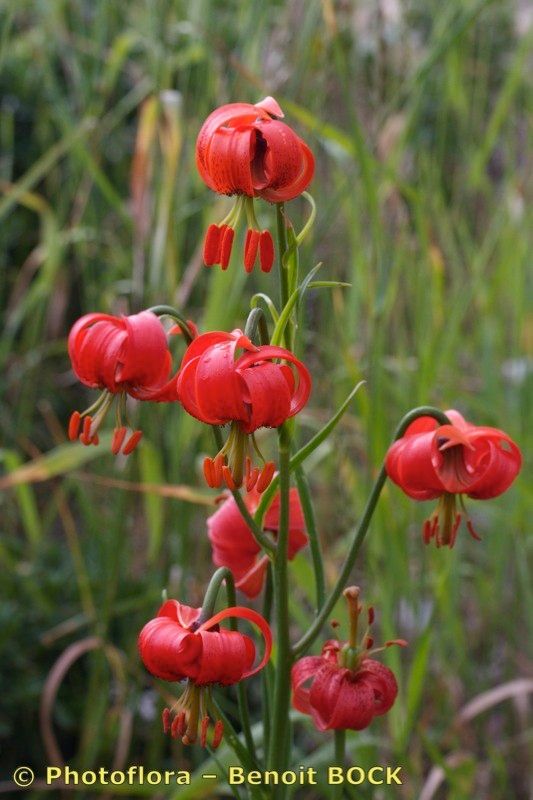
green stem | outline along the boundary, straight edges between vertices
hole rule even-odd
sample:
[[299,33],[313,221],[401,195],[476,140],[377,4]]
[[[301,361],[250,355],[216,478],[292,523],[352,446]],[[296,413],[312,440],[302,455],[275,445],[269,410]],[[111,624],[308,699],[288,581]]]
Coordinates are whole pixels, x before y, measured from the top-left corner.
[[253,343],[259,333],[259,341],[262,345],[271,343],[270,342],[269,334],[264,312],[262,308],[256,307],[251,310],[248,316],[244,331],[244,333]]
[[[343,767],[345,766],[345,754],[346,730],[335,730],[334,735],[334,762],[336,766]],[[336,784],[331,794],[332,800],[341,800],[343,792],[343,785],[342,784]]]
[[[212,575],[205,594],[200,617],[197,623],[201,624],[210,619],[213,615],[219,590],[223,582],[225,582],[228,608],[236,606],[236,595],[233,574],[227,567],[221,567]],[[237,694],[239,709],[239,715],[246,745],[251,760],[257,769],[258,765],[254,742],[251,730],[251,725],[246,691],[244,682],[240,680],[237,684]],[[237,618],[230,618],[230,628],[235,631],[239,630]]]
[[[280,300],[282,313],[290,297],[289,274],[288,270],[284,262],[284,256],[288,249],[287,238],[284,203],[276,203],[277,228],[279,259]],[[290,320],[285,329],[285,346],[290,349],[292,337],[292,326]]]
[[298,491],[306,525],[307,534],[308,533],[315,580],[316,600],[316,613],[318,614],[325,601],[325,583],[323,561],[318,531],[317,531],[313,505],[311,499],[310,490],[307,478],[302,466],[299,464],[295,470],[295,474]]
[[[360,548],[364,540],[381,492],[387,478],[387,473],[383,464],[374,484],[358,526],[355,530],[352,542],[339,576],[334,587],[313,623],[306,633],[293,647],[293,654],[296,656],[300,655],[311,646],[319,634],[347,582]],[[396,430],[392,442],[401,438],[410,424],[421,416],[430,416],[437,420],[441,425],[450,424],[448,417],[441,411],[429,406],[423,406],[412,410],[402,418]]]
[[[244,768],[249,771],[257,768],[256,767],[247,749],[240,739],[232,724],[213,694],[211,696],[211,702],[216,712],[218,718],[222,720],[224,727],[224,740],[228,745],[232,749]],[[257,798],[257,800],[264,800],[265,795],[260,787],[254,786],[247,786],[248,790],[252,798]]]
[[[322,429],[309,440],[306,444],[291,457],[290,464],[290,472],[294,471],[299,464],[303,463],[308,456],[326,439],[338,423],[348,408],[353,398],[359,389],[364,383],[364,381],[360,381],[351,392],[335,414]],[[263,494],[260,502],[254,516],[257,524],[261,526],[265,514],[273,500],[279,481],[279,474],[273,478],[273,479],[268,487]]]
[[[246,745],[254,764],[258,767],[256,750],[251,728],[251,724],[246,686],[245,681],[239,681],[236,687],[240,719]],[[233,575],[231,575],[231,579],[226,579],[226,590],[228,606],[232,607],[236,606],[236,596]],[[236,618],[230,618],[230,629],[238,631],[238,622]]]
[[[290,760],[290,743],[286,741],[290,693],[290,675],[292,660],[289,633],[288,559],[289,507],[290,476],[289,469],[290,454],[288,432],[285,425],[278,430],[279,442],[280,508],[280,515],[277,550],[273,566],[273,583],[275,603],[277,651],[274,693],[274,703],[270,736],[269,759],[269,769],[281,771]],[[281,789],[277,796],[283,796]]]
[[[270,722],[271,720],[270,711],[272,704],[272,665],[270,661],[261,672],[262,705],[263,715],[263,727],[264,757],[265,767],[268,760],[268,749],[270,738]],[[269,563],[267,571],[263,600],[263,607],[262,614],[265,620],[270,624],[272,608],[272,563]]]
[[168,316],[175,320],[178,325],[179,326],[188,345],[193,341],[194,335],[185,319],[177,310],[170,306],[164,305],[158,305],[147,309],[158,316]]
[[[233,575],[228,567],[220,567],[213,573],[205,593],[201,614],[198,620],[198,626],[209,620],[213,616],[217,598],[221,585],[225,581],[229,591],[231,586],[233,589],[233,599],[235,595]],[[235,604],[235,602],[232,603],[228,601],[230,606]]]
[[250,513],[245,503],[239,490],[232,490],[231,492],[240,512],[251,532],[255,540],[268,555],[273,558],[278,548],[263,532],[261,528],[257,524],[254,518]]

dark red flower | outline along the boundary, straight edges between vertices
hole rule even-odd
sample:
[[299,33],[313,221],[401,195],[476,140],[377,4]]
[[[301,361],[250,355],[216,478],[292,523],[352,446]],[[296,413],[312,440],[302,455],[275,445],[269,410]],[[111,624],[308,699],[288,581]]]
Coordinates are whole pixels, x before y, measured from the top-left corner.
[[[201,621],[201,608],[192,608],[173,600],[168,600],[160,608],[156,617],[147,623],[139,634],[138,645],[141,658],[146,668],[155,676],[167,681],[187,681],[187,689],[172,709],[166,708],[163,713],[163,724],[165,733],[170,731],[173,736],[182,736],[185,744],[196,742],[199,725],[201,745],[205,746],[211,716],[215,721],[212,747],[218,746],[222,737],[223,728],[211,701],[210,688],[214,683],[229,686],[255,674],[263,668],[270,658],[272,643],[271,631],[265,619],[255,611],[242,607],[226,608],[207,620]],[[256,652],[254,643],[250,637],[239,632],[220,628],[219,623],[227,618],[240,618],[250,621],[258,627],[264,639],[265,647],[262,660],[254,667]]]
[[74,373],[82,383],[90,387],[104,390],[95,403],[83,413],[75,411],[71,416],[68,433],[71,440],[79,439],[85,445],[98,444],[98,430],[114,399],[118,395],[117,423],[113,437],[112,450],[115,455],[122,450],[124,455],[131,453],[142,436],[141,431],[135,430],[126,442],[127,429],[122,420],[126,413],[126,394],[138,400],[163,401],[176,401],[176,375],[169,380],[172,363],[165,330],[159,318],[151,312],[145,311],[134,315],[119,317],[98,313],[90,313],[79,319],[71,329],[68,339],[68,349]]
[[[256,597],[262,588],[269,559],[266,555],[258,558],[261,550],[244,520],[233,497],[229,496],[207,520],[208,534],[212,547],[212,556],[215,566],[227,566],[233,573],[237,588],[250,598]],[[290,491],[289,524],[288,557],[291,561],[295,556],[308,542],[302,510],[297,490],[293,487]],[[280,505],[280,496],[278,492],[264,517],[263,529],[277,535],[279,527]],[[251,514],[255,514],[261,495],[254,489],[245,496],[244,501]]]
[[350,640],[344,644],[335,640],[325,642],[320,656],[308,656],[297,661],[292,668],[291,680],[293,692],[293,704],[296,709],[311,716],[316,727],[321,731],[332,729],[345,729],[360,730],[367,727],[375,716],[383,715],[391,708],[396,698],[398,689],[396,680],[391,670],[368,656],[394,644],[406,646],[405,640],[389,641],[384,647],[371,650],[373,641],[369,635],[369,628],[373,618],[373,609],[368,609],[368,626],[360,645],[356,643],[357,621],[363,607],[358,602],[359,590],[355,586],[344,591],[350,607]]
[[196,163],[202,179],[214,191],[220,194],[241,196],[227,217],[218,225],[211,225],[207,233],[204,248],[204,260],[207,267],[219,263],[225,270],[229,262],[235,229],[242,214],[247,214],[248,230],[245,243],[244,264],[248,273],[252,270],[258,255],[262,271],[269,272],[273,264],[274,250],[271,234],[267,231],[261,231],[253,210],[253,197],[260,197],[270,202],[281,202],[293,199],[304,191],[312,179],[314,172],[314,158],[306,144],[280,118],[284,116],[280,107],[271,96],[257,104],[237,103],[221,106],[211,113],[200,130],[196,145]]
[[437,546],[446,545],[453,547],[462,515],[457,509],[456,499],[459,495],[462,513],[466,515],[468,530],[474,538],[479,539],[466,512],[462,495],[477,499],[487,499],[495,497],[506,491],[515,479],[521,467],[521,454],[519,448],[507,434],[495,428],[474,425],[465,421],[458,411],[451,410],[446,412],[452,424],[440,425],[432,417],[421,417],[411,424],[402,438],[395,442],[388,451],[385,464],[388,475],[408,496],[421,501],[439,498],[437,509],[425,523],[423,532],[426,544],[434,538]]
[[[311,389],[311,379],[307,368],[288,350],[275,346],[255,346],[239,329],[229,332],[212,332],[201,335],[189,345],[183,359],[177,384],[178,398],[187,412],[209,425],[223,425],[231,422],[231,430],[227,442],[215,459],[205,459],[204,470],[207,483],[211,486],[221,486],[223,478],[231,490],[245,482],[248,491],[255,487],[262,492],[271,481],[275,468],[272,462],[267,463],[260,474],[246,454],[252,451],[249,438],[257,450],[252,433],[261,427],[277,428],[287,419],[298,413],[307,402]],[[276,358],[292,364],[297,374],[297,380],[289,364],[273,363]],[[237,358],[238,349],[246,351]]]

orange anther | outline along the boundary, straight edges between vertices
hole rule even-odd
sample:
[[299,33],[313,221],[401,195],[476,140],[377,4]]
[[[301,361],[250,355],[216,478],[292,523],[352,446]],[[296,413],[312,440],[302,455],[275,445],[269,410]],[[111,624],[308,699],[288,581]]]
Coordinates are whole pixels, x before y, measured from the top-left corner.
[[267,462],[263,468],[259,477],[257,481],[256,488],[259,493],[262,493],[268,487],[271,482],[274,475],[275,470],[275,466],[274,462]]
[[247,273],[249,273],[253,270],[257,255],[260,238],[260,232],[256,230],[248,229],[245,240],[244,255],[244,266]]
[[78,437],[81,421],[81,416],[78,411],[74,411],[71,416],[69,421],[68,430],[68,437],[70,441],[75,441]]
[[214,478],[214,466],[213,461],[210,457],[206,457],[203,462],[203,471],[205,480],[207,484],[210,488],[214,488],[216,484]]
[[221,720],[217,720],[215,724],[212,745],[212,749],[217,749],[222,739],[224,730],[223,726],[223,722]]
[[220,255],[219,259],[222,269],[226,270],[229,264],[235,231],[228,226],[223,226],[224,230],[221,236]]
[[169,708],[165,708],[162,713],[163,732],[166,734],[168,733],[171,727],[170,718],[170,710]]
[[472,522],[468,519],[466,523],[466,526],[471,536],[477,541],[481,541],[481,537],[478,535],[473,526]]
[[229,467],[225,465],[222,468],[222,475],[226,484],[231,491],[235,491],[237,487],[234,480],[233,476]]
[[252,491],[257,482],[260,472],[256,466],[246,478],[246,489],[248,492]]
[[217,487],[221,486],[222,482],[222,472],[225,462],[225,458],[223,454],[219,453],[213,461],[213,466],[214,486]]
[[202,718],[201,723],[201,727],[200,742],[202,747],[206,746],[208,728],[209,726],[209,718],[207,715]]
[[203,255],[204,264],[207,266],[211,266],[219,262],[220,254],[220,248],[221,230],[219,226],[214,224],[210,224],[207,230],[204,242]]
[[142,431],[136,430],[132,434],[128,441],[123,448],[122,453],[126,456],[130,454],[136,447],[141,439],[143,435]]
[[274,245],[272,237],[269,231],[262,231],[260,236],[259,245],[259,253],[261,270],[265,273],[269,273],[272,268],[274,260]]
[[79,440],[85,445],[91,445],[92,438],[90,434],[90,430],[92,422],[92,417],[88,416],[83,419],[83,426],[81,435],[79,436]]
[[123,427],[116,428],[114,431],[111,448],[113,455],[117,455],[119,453],[124,441],[127,431],[127,427],[121,426]]

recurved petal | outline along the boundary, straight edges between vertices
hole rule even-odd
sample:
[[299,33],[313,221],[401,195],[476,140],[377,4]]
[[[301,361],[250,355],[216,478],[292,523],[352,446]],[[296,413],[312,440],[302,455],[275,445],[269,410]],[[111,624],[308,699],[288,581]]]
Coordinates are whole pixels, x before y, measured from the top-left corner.
[[205,419],[217,419],[223,422],[234,421],[247,421],[248,415],[243,400],[243,387],[242,380],[236,369],[235,351],[239,341],[235,339],[214,345],[204,352],[197,362],[195,382],[196,386],[196,404]]
[[380,715],[385,714],[394,704],[398,691],[398,686],[394,675],[390,669],[384,665],[372,659],[365,659],[362,663],[358,674],[361,680],[367,682],[372,688],[374,695],[374,715]]
[[[289,493],[289,528],[296,529],[305,530],[305,523],[303,513],[297,489],[292,487]],[[264,518],[264,528],[273,531],[277,531],[279,527],[280,503],[280,494],[277,492]]]
[[259,193],[262,198],[272,203],[288,201],[298,196],[306,189],[313,179],[315,166],[314,156],[308,146],[300,139],[300,166],[299,171],[291,183],[276,189],[269,185]]
[[[270,658],[272,647],[272,635],[270,627],[266,620],[257,611],[245,607],[240,606],[225,608],[217,613],[211,618],[202,624],[198,630],[198,632],[211,629],[222,621],[229,618],[243,619],[253,624],[259,629],[264,641],[264,649],[263,656],[257,665],[253,666],[253,662],[255,657],[255,646],[253,655],[241,678],[251,677],[261,670],[266,665]],[[247,655],[251,655],[250,643],[246,643]],[[225,631],[225,633],[233,633],[231,632]],[[249,641],[253,647],[253,642]]]
[[196,635],[202,639],[202,654],[199,664],[199,668],[194,676],[194,682],[199,685],[214,683],[219,683],[223,685],[230,685],[240,681],[253,664],[255,657],[255,646],[252,640],[246,635],[239,632],[222,629],[218,631],[199,630]]
[[181,368],[176,380],[176,388],[178,399],[186,411],[191,415],[199,420],[204,421],[197,403],[196,386],[196,372],[199,360],[199,356],[194,359],[189,361]]
[[113,393],[119,390],[115,378],[116,368],[123,351],[127,335],[123,320],[105,315],[90,314],[78,321],[73,328],[69,337],[69,352],[75,374],[83,383],[92,387],[106,388]]
[[196,671],[202,648],[201,640],[174,620],[163,616],[152,620],[145,625],[139,634],[138,645],[141,659],[148,670],[155,676],[167,681],[179,681],[192,676]]
[[201,614],[201,608],[190,607],[174,599],[166,600],[159,609],[157,615],[159,617],[167,617],[176,621],[180,625],[185,628],[190,628],[193,624],[197,622]]
[[264,145],[256,148],[252,169],[254,180],[254,189],[266,199],[274,195],[283,195],[280,199],[289,200],[301,193],[312,179],[314,170],[314,158],[309,150],[289,126],[278,120],[262,120],[254,123]]
[[393,443],[386,456],[385,465],[388,476],[409,496],[417,500],[427,500],[436,498],[445,490],[435,469],[432,458],[433,452],[434,431],[405,436]]
[[291,405],[291,393],[285,376],[279,365],[263,362],[245,369],[237,369],[247,390],[243,393],[242,398],[249,409],[249,415],[243,426],[244,430],[250,433],[261,427],[278,427],[289,417]]
[[267,96],[262,100],[254,105],[255,108],[264,110],[271,116],[275,118],[283,118],[284,114],[281,108],[275,99],[271,96]]
[[213,135],[221,128],[232,128],[240,126],[251,125],[259,117],[269,118],[267,111],[246,103],[235,103],[221,106],[213,111],[207,118],[200,129],[196,144],[196,159],[197,167],[202,178],[209,187],[216,191],[216,182],[210,174],[208,166],[208,159],[210,146]]
[[522,460],[521,451],[511,439],[501,432],[496,431],[500,436],[491,436],[485,440],[486,451],[483,462],[479,463],[476,469],[475,476],[468,490],[468,495],[473,498],[480,499],[488,499],[498,496],[507,490],[516,478],[521,468]]
[[257,597],[263,586],[269,561],[268,556],[264,556],[258,560],[254,561],[253,566],[236,581],[236,587],[250,599]]
[[212,135],[206,154],[206,168],[210,178],[211,184],[216,192],[229,195],[237,193],[253,197],[255,193],[252,177],[252,162],[256,149],[257,134],[253,127],[243,126],[239,128],[220,128]]
[[283,367],[282,371],[292,394],[290,407],[288,416],[290,417],[296,414],[304,407],[308,400],[311,391],[312,383],[310,374],[305,365],[292,353],[284,348],[270,345],[266,345],[258,348],[256,352],[246,353],[239,358],[235,368],[241,371],[255,364],[274,359],[282,359],[294,365],[298,376],[298,383],[295,390],[293,380],[287,378],[286,370]]
[[229,496],[207,520],[208,536],[213,545],[218,547],[231,545],[249,557],[257,555],[260,549],[244,520],[232,496]]
[[322,664],[315,677],[310,689],[309,698],[309,702],[313,719],[318,729],[323,731],[332,727],[331,722],[338,700],[344,678],[348,670],[336,666],[322,659]]
[[121,361],[117,364],[116,375],[116,382],[129,383],[133,386],[149,390],[159,388],[168,378],[171,362],[165,330],[158,317],[151,312],[145,311],[138,314],[125,317],[124,322],[127,335],[124,348],[121,355]]
[[323,665],[323,659],[318,656],[308,656],[300,659],[293,665],[291,673],[291,682],[293,694],[292,699],[293,706],[302,713],[311,714],[312,710],[309,702],[310,688],[304,686],[305,683],[316,676],[318,671]]
[[188,346],[184,354],[181,365],[181,370],[190,362],[196,359],[212,346],[216,344],[240,338],[243,334],[238,328],[230,333],[221,331],[214,331],[202,334],[196,337]]
[[353,674],[346,670],[342,670],[343,676],[340,683],[335,705],[329,718],[328,728],[335,729],[341,729],[361,730],[367,727],[371,722],[376,713],[373,688],[368,681],[363,680],[360,673]]

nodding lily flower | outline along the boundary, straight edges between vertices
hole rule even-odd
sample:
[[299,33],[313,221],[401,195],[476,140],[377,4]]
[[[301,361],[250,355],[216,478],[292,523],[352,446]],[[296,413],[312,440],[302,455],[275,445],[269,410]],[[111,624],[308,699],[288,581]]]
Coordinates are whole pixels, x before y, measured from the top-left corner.
[[262,271],[270,272],[274,258],[274,247],[270,232],[261,230],[254,213],[253,198],[260,197],[272,203],[291,200],[301,194],[311,181],[314,173],[314,158],[308,147],[289,126],[279,120],[285,115],[273,97],[268,97],[256,104],[236,103],[221,106],[211,113],[200,130],[196,145],[196,162],[200,175],[209,188],[220,194],[240,196],[226,218],[218,225],[211,225],[207,232],[204,247],[204,261],[208,267],[219,263],[224,270],[228,266],[236,227],[242,214],[246,214],[248,225],[244,254],[244,265],[247,272],[251,272],[258,257]]
[[[223,480],[232,491],[244,483],[249,491],[255,487],[260,492],[264,491],[272,479],[275,469],[274,462],[267,462],[261,471],[252,465],[252,449],[258,450],[253,434],[260,427],[276,428],[304,408],[311,390],[311,377],[306,367],[288,350],[272,345],[256,346],[237,328],[230,333],[212,332],[201,335],[190,344],[184,355],[177,383],[178,398],[187,412],[207,424],[220,426],[230,423],[230,434],[225,444],[214,459],[206,458],[204,462],[204,474],[209,487],[221,486]],[[274,363],[277,358],[289,363]],[[237,350],[245,351],[238,357]]]
[[[262,588],[269,559],[266,555],[258,558],[261,550],[244,520],[233,497],[229,496],[207,520],[208,536],[212,546],[212,556],[215,566],[227,566],[233,573],[236,586],[249,598],[255,598]],[[292,487],[289,494],[289,524],[288,557],[291,561],[295,556],[308,542],[302,510],[297,490]],[[276,536],[279,529],[280,507],[280,495],[277,493],[265,516],[263,528]],[[255,488],[245,496],[244,501],[251,514],[255,514],[260,498],[259,492]]]
[[369,656],[392,645],[407,646],[406,642],[400,639],[387,642],[383,647],[372,649],[373,639],[368,633],[374,618],[374,613],[371,607],[367,609],[368,624],[359,644],[357,640],[358,621],[363,608],[359,601],[359,588],[350,586],[343,593],[348,602],[350,621],[350,636],[346,644],[335,640],[326,641],[320,656],[308,656],[297,661],[292,668],[291,678],[293,693],[293,704],[296,709],[311,716],[318,730],[345,729],[360,730],[367,727],[375,716],[383,715],[391,708],[396,698],[398,689],[396,680],[391,670]]
[[[521,467],[521,454],[519,448],[507,434],[495,428],[474,425],[468,422],[455,409],[445,412],[452,424],[441,425],[431,417],[421,417],[410,425],[402,438],[395,442],[388,451],[385,464],[388,475],[409,497],[421,501],[439,498],[437,508],[424,524],[423,537],[426,544],[434,539],[438,548],[444,544],[453,547],[463,514],[466,518],[467,528],[473,538],[479,539],[465,508],[463,494],[475,499],[489,499],[504,493],[513,482]],[[457,497],[462,510],[457,510]]]
[[[211,687],[215,684],[229,686],[255,674],[263,668],[270,658],[272,639],[270,628],[265,619],[254,610],[241,607],[226,608],[205,621],[201,618],[201,608],[193,608],[169,599],[160,608],[156,617],[148,622],[140,632],[138,643],[141,659],[150,673],[165,681],[187,681],[185,691],[173,707],[163,709],[163,730],[175,737],[181,736],[183,744],[193,744],[197,739],[200,730],[200,745],[206,746],[209,727],[213,724],[211,746],[215,749],[220,743],[223,733],[223,724],[218,716],[211,697]],[[221,628],[219,623],[228,618],[246,619],[258,627],[264,639],[264,655],[255,668],[256,652],[254,643],[250,637],[242,633]]]
[[68,339],[68,349],[74,373],[81,382],[87,386],[103,390],[96,402],[80,414],[77,410],[71,415],[68,431],[70,440],[79,439],[85,445],[98,444],[98,430],[117,395],[119,400],[116,409],[116,424],[112,445],[112,452],[127,455],[133,451],[142,437],[141,430],[134,430],[127,439],[128,429],[124,423],[126,415],[126,394],[138,400],[163,401],[176,401],[176,385],[177,375],[170,379],[172,360],[164,327],[156,315],[147,310],[138,314],[120,317],[99,313],[90,313],[79,319],[71,329]]

